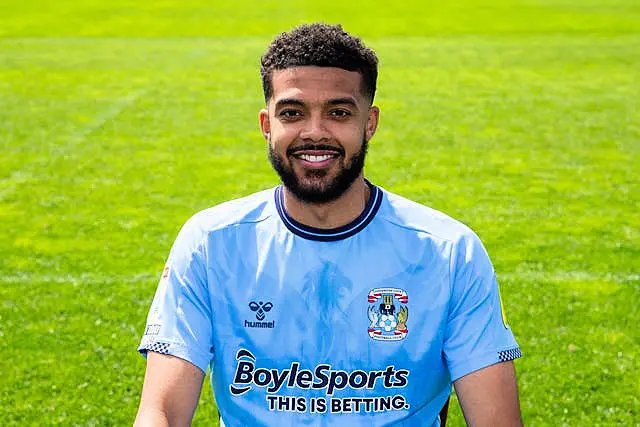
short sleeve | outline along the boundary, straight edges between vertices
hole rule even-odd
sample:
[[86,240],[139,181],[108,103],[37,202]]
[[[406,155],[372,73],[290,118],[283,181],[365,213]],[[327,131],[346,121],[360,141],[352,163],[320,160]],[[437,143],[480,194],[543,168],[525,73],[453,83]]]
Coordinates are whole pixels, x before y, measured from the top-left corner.
[[521,357],[521,351],[505,318],[495,273],[490,260],[478,237],[470,231],[458,241],[452,252],[451,263],[451,296],[444,345],[444,352],[452,381],[473,372],[496,363]]
[[205,249],[203,243],[203,234],[198,228],[196,222],[192,217],[181,230],[172,248],[156,291],[147,319],[146,327],[138,351],[144,355],[149,351],[175,356],[190,362],[205,372],[212,357],[212,313],[207,285]]

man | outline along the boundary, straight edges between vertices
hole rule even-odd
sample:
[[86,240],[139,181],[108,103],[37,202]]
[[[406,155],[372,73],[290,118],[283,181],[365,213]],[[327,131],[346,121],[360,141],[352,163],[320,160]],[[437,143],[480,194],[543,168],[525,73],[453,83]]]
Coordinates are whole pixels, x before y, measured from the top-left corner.
[[190,424],[208,366],[221,421],[225,426],[377,425],[438,426],[453,383],[469,426],[521,426],[513,359],[520,356],[520,350],[504,319],[493,268],[480,241],[471,230],[445,215],[381,189],[364,179],[363,168],[368,143],[378,126],[379,109],[372,105],[376,88],[377,60],[374,52],[339,27],[313,23],[277,36],[262,59],[261,73],[266,105],[259,115],[261,131],[268,143],[269,158],[284,185],[199,212],[185,224],[172,248],[150,312],[140,351],[147,355],[147,368],[136,426],[181,426]]

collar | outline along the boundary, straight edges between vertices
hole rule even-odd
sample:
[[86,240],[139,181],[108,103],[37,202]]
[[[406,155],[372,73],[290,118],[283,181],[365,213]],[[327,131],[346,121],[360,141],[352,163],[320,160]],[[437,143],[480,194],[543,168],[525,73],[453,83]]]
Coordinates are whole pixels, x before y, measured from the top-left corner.
[[371,193],[363,212],[355,219],[349,223],[340,227],[331,229],[324,229],[312,227],[303,224],[290,217],[286,211],[284,205],[284,195],[283,186],[277,186],[274,194],[277,211],[281,219],[287,228],[293,233],[306,239],[325,242],[342,240],[352,236],[364,229],[374,218],[382,202],[383,194],[379,188],[366,181],[367,185],[370,187]]

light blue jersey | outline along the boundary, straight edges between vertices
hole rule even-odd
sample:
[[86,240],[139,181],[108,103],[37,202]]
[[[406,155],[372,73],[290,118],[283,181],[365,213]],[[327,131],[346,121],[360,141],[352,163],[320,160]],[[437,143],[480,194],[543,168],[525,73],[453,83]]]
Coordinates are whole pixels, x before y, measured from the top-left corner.
[[494,271],[480,240],[469,228],[439,212],[372,186],[371,196],[363,213],[354,222],[334,230],[317,230],[294,221],[284,210],[282,186],[202,211],[188,221],[176,239],[156,293],[139,350],[173,355],[191,362],[205,372],[209,366],[213,391],[225,426],[439,426],[439,412],[450,395],[452,381],[484,367],[521,356],[519,348],[504,318]]

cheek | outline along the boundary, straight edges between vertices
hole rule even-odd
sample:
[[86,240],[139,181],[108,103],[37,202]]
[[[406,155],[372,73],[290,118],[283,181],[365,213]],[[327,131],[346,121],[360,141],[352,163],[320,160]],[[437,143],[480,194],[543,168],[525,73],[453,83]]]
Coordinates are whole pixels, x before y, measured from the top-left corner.
[[335,134],[338,140],[343,146],[347,151],[359,151],[362,144],[362,141],[365,135],[365,130],[358,127],[349,127],[341,130]]
[[289,126],[283,126],[279,124],[271,127],[271,132],[269,137],[269,141],[274,150],[279,152],[283,152],[295,141],[297,134],[296,130]]

